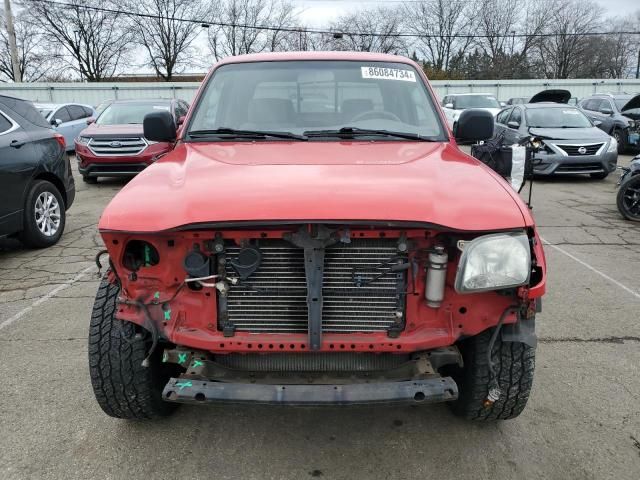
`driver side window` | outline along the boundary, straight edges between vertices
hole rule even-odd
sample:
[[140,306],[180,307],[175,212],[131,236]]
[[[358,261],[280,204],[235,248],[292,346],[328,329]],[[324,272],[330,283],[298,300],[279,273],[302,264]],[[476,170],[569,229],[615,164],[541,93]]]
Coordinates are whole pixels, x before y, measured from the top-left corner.
[[496,122],[505,125],[507,124],[507,120],[513,108],[508,108],[499,112],[496,118]]
[[[509,123],[516,122],[519,128],[522,122],[522,116],[521,112],[519,108],[514,108],[512,113],[509,119]],[[512,128],[514,127],[509,127]]]

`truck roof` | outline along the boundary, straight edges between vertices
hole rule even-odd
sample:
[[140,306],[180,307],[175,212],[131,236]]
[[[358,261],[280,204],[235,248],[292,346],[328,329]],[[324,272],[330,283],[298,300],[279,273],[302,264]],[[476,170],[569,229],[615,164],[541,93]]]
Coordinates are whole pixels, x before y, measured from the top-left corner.
[[394,55],[378,53],[360,52],[312,51],[314,52],[303,51],[299,52],[275,52],[251,54],[227,57],[219,62],[219,64],[259,62],[280,61],[328,60],[361,61],[390,62],[404,63],[416,66],[413,61],[405,57]]

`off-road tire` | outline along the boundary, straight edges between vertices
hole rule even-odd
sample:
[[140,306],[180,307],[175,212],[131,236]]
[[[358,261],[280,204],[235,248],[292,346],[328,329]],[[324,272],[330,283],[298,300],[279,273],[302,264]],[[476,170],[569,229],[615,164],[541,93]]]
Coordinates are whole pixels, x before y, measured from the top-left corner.
[[[23,230],[19,233],[19,238],[24,245],[31,248],[45,248],[53,245],[58,242],[64,231],[66,220],[66,206],[59,190],[51,182],[44,180],[37,180],[31,184],[26,196],[23,214]],[[57,201],[60,208],[60,224],[55,234],[50,237],[41,232],[37,225],[34,211],[37,197],[45,191],[53,195]]]
[[95,396],[102,410],[109,416],[124,419],[150,419],[167,416],[176,408],[176,404],[169,403],[162,401],[162,390],[171,376],[170,365],[161,363],[161,347],[157,348],[150,361],[149,367],[143,367],[142,363],[149,349],[150,344],[149,335],[135,335],[141,331],[131,323],[115,319],[116,300],[120,290],[118,285],[109,283],[106,274],[102,280],[95,299],[90,325],[88,351],[91,382]]
[[609,174],[609,172],[602,172],[600,173],[591,173],[590,176],[591,178],[599,180],[603,180],[607,178]]
[[490,339],[494,329],[489,329],[460,343],[459,347],[463,356],[464,367],[452,372],[459,389],[459,398],[449,404],[455,415],[471,420],[482,421],[491,421],[512,419],[520,415],[526,406],[532,386],[535,364],[535,349],[521,342],[502,342],[501,335],[497,336],[492,352],[492,358],[500,389],[502,393],[499,399],[487,408],[484,403],[490,389],[490,379],[487,355]]
[[630,211],[628,207],[625,205],[624,198],[626,192],[628,188],[640,189],[640,174],[636,174],[624,180],[624,181],[620,186],[617,195],[616,199],[617,207],[620,212],[624,218],[631,221],[640,222],[640,215],[634,211]]
[[84,176],[83,174],[82,178],[83,182],[87,184],[97,184],[98,182],[98,178],[96,177]]

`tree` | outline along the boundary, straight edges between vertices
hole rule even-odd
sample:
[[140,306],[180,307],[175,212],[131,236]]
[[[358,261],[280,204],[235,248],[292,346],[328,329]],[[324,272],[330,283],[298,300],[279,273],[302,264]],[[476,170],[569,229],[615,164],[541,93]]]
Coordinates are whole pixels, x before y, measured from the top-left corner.
[[147,15],[143,17],[131,17],[132,28],[136,33],[136,40],[145,50],[148,56],[147,65],[151,67],[159,77],[166,81],[171,81],[174,75],[186,66],[192,65],[196,50],[193,46],[194,41],[200,32],[202,28],[200,23],[182,21],[182,19],[191,19],[203,21],[209,16],[210,6],[202,0],[141,0],[135,9],[136,13]]
[[[337,32],[344,32],[341,38],[335,39],[331,43],[331,48],[337,50],[349,50],[369,52],[394,53],[405,53],[407,48],[403,38],[398,35],[402,28],[402,17],[399,9],[387,8],[379,8],[375,9],[364,9],[353,12],[340,17],[331,25],[331,29]],[[380,35],[370,35],[375,32]]]
[[89,7],[110,7],[117,10],[118,4],[105,0],[68,0],[64,3],[54,4],[39,0],[29,0],[25,6],[32,15],[36,26],[43,31],[43,40],[47,47],[55,50],[61,47],[62,51],[61,59],[67,67],[78,73],[82,79],[89,81],[99,81],[113,76],[123,59],[130,49],[133,38],[130,29],[126,28],[127,23],[124,14],[116,12],[106,12],[92,9]]
[[217,7],[211,15],[214,24],[209,29],[208,41],[211,50],[216,59],[234,55],[284,50],[289,45],[295,42],[295,36],[302,35],[298,32],[291,32],[297,20],[296,13],[292,5],[280,0],[226,0],[218,3]]

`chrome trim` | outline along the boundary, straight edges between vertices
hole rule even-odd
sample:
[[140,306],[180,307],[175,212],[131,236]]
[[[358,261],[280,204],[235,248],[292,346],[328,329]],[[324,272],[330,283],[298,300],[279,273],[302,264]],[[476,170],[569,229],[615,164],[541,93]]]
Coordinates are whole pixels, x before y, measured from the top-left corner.
[[11,123],[11,127],[7,130],[3,132],[0,132],[0,135],[5,135],[11,133],[16,130],[20,128],[20,125],[15,121],[8,115],[1,110],[0,111],[0,115],[1,115]]
[[[138,156],[150,145],[143,136],[131,136],[133,137],[113,138],[97,138],[91,137],[86,145],[93,154],[100,157]],[[111,144],[116,142],[121,145],[112,148]],[[119,149],[127,149],[127,152],[118,152]]]

